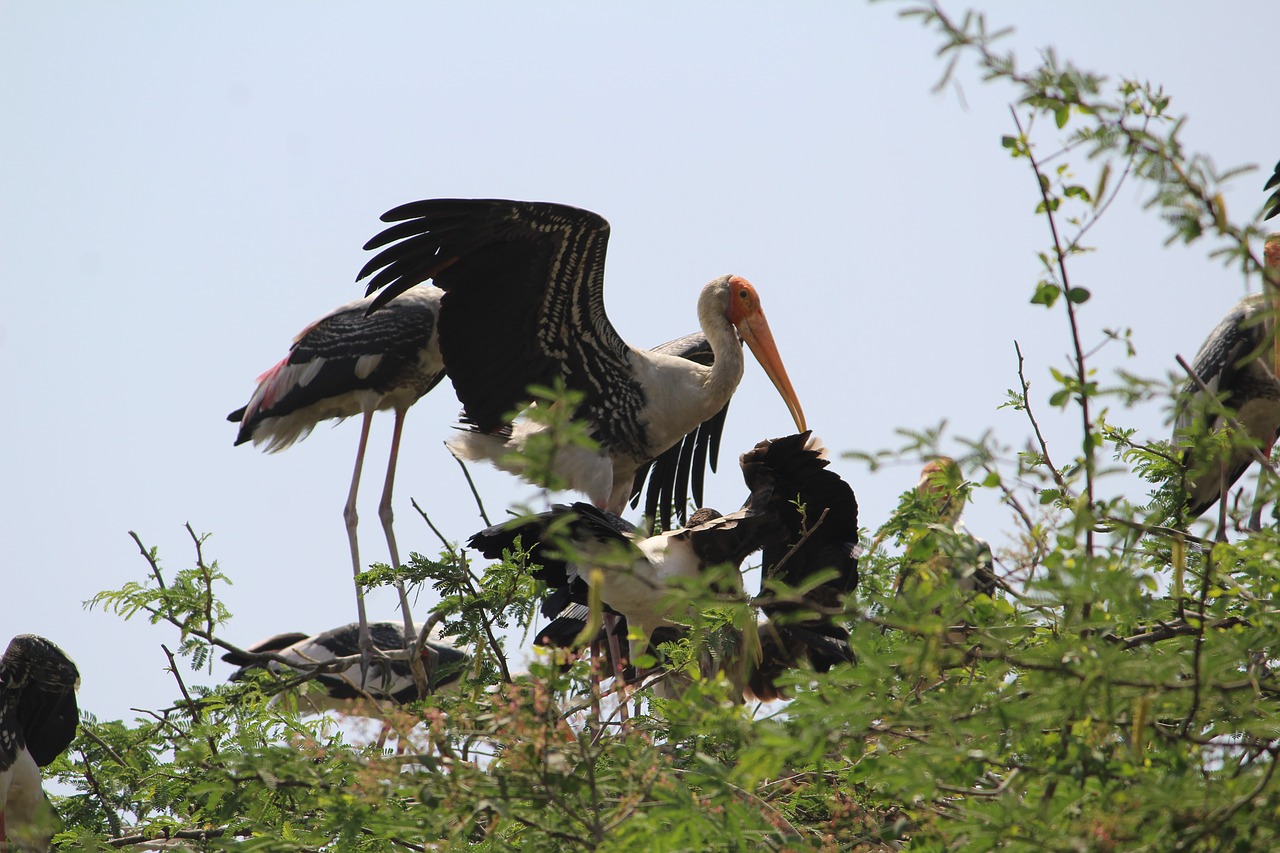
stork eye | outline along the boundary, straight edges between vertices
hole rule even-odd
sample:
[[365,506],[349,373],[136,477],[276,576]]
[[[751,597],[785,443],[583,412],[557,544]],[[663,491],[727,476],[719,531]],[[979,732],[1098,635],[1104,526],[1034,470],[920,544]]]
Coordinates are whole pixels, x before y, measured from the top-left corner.
[[739,297],[744,300],[747,300],[749,297],[749,292],[745,289],[741,289],[739,292]]

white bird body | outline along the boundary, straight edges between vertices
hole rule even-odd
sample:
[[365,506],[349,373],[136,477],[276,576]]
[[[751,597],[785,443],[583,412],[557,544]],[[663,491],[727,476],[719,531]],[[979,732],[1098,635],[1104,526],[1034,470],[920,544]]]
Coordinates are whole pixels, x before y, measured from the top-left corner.
[[[716,355],[713,366],[705,366],[681,357],[656,351],[631,348],[627,361],[648,402],[640,423],[646,443],[640,453],[611,453],[607,447],[593,450],[574,445],[557,449],[552,471],[568,489],[584,494],[597,506],[619,514],[635,490],[634,477],[641,466],[667,450],[726,406],[743,376],[745,361],[736,334],[728,327],[729,334],[707,339]],[[547,425],[525,418],[513,423],[507,435],[468,430],[448,439],[447,446],[460,460],[489,462],[499,469],[521,476],[525,474],[524,452],[530,438],[546,431]],[[702,302],[720,302],[726,294],[722,287],[716,293],[713,282],[705,287]]]
[[[287,696],[301,714],[318,714],[330,710],[346,713],[366,715],[377,712],[379,702],[404,703],[417,698],[417,690],[408,661],[386,659],[378,655],[370,664],[361,688],[359,670],[317,672],[312,679],[321,689],[290,691]],[[292,662],[304,673],[311,667],[360,654],[357,624],[353,623],[313,635],[296,632],[274,635],[245,648],[250,653],[271,652]],[[457,684],[468,656],[448,641],[440,626],[436,626],[423,650],[423,659],[435,691]],[[374,622],[369,628],[375,648],[385,651],[403,650],[406,646],[403,626],[390,622]],[[277,675],[288,677],[292,674],[283,663],[273,660],[261,664],[250,658],[229,652],[221,659],[241,667],[228,678],[233,681],[242,680],[250,669],[264,668]],[[272,704],[285,701],[286,693],[273,696]]]

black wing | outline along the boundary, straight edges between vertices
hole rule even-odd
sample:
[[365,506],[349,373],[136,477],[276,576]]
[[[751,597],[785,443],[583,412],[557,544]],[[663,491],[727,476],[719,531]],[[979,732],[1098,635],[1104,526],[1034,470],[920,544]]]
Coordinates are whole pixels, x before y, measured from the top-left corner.
[[[422,351],[433,347],[439,306],[432,298],[399,299],[386,310],[368,314],[371,299],[358,300],[341,307],[312,324],[296,338],[285,361],[264,375],[249,404],[229,414],[228,420],[242,423],[235,445],[250,441],[257,426],[267,418],[283,416],[355,391],[372,390],[384,393],[396,387],[418,368]],[[432,389],[443,377],[443,371],[421,378],[422,394]],[[366,366],[371,358],[378,359],[371,367]]]
[[[637,470],[633,483],[631,506],[637,507],[641,493],[645,492],[645,516],[656,523],[654,532],[671,529],[673,505],[675,517],[681,524],[685,524],[691,484],[694,505],[700,507],[703,503],[704,472],[708,466],[712,472],[716,471],[720,444],[729,402],[721,410],[689,433],[679,442]],[[697,332],[655,347],[652,351],[678,356],[706,366],[714,364],[714,355],[703,333]],[[646,477],[649,485],[645,491]]]
[[0,770],[8,770],[24,745],[38,766],[46,766],[67,749],[74,739],[79,717],[75,691],[79,683],[79,674],[75,665],[59,647],[43,637],[27,634],[14,637],[0,661]]
[[[1212,393],[1221,397],[1224,407],[1238,413],[1245,405],[1257,397],[1275,393],[1273,389],[1256,387],[1267,380],[1257,361],[1270,339],[1264,321],[1269,305],[1265,294],[1255,294],[1239,301],[1207,337],[1196,356],[1193,369]],[[1198,517],[1217,501],[1220,495],[1220,477],[1217,473],[1197,479],[1191,486],[1187,509],[1191,516]],[[1190,430],[1198,410],[1190,401],[1201,393],[1195,382],[1188,382],[1182,392],[1179,411],[1175,424],[1175,437]],[[1229,469],[1225,473],[1225,486],[1230,488],[1252,462],[1252,454],[1241,452],[1233,454]],[[1194,471],[1198,464],[1190,451],[1183,454],[1183,468]]]
[[467,544],[492,560],[502,558],[503,552],[513,550],[517,538],[535,566],[531,573],[534,578],[543,581],[550,590],[540,609],[544,616],[555,619],[573,604],[587,604],[588,588],[584,580],[561,551],[550,541],[543,542],[556,529],[567,545],[592,541],[608,545],[631,542],[627,535],[635,531],[635,526],[618,516],[582,502],[571,505],[557,504],[550,511],[492,526],[472,535]]
[[1264,191],[1275,190],[1266,202],[1263,219],[1265,220],[1270,219],[1280,213],[1280,162],[1278,162],[1274,172],[1267,182],[1264,187]]
[[609,321],[603,305],[604,264],[609,233],[608,222],[595,213],[558,204],[496,200],[439,199],[409,203],[383,214],[383,221],[399,222],[368,241],[365,249],[385,248],[360,271],[359,279],[372,275],[367,292],[385,288],[374,301],[374,308],[413,285],[430,278],[446,292],[442,306],[441,351],[467,419],[485,433],[502,427],[510,414],[528,402],[529,385],[551,386],[558,378],[585,397],[579,415],[596,426],[597,435],[608,447],[642,455],[639,414],[645,403],[642,388],[630,373],[630,350]]

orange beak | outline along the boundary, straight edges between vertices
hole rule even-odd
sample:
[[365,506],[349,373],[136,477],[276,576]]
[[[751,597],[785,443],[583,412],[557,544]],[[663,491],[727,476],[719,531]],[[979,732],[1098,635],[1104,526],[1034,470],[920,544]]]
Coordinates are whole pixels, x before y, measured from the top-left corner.
[[753,286],[744,279],[736,276],[731,279],[732,294],[730,306],[730,319],[744,343],[748,346],[783,399],[792,415],[799,432],[807,430],[804,414],[777,349],[767,320],[760,306],[759,298]]

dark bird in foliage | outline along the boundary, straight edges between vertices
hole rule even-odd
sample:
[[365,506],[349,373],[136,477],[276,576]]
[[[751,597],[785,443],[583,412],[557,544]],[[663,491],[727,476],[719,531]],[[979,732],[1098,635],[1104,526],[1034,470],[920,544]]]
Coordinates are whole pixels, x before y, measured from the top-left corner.
[[923,561],[909,561],[898,581],[899,592],[912,585],[924,581],[932,588],[945,583],[967,594],[978,593],[993,597],[1001,585],[994,571],[993,555],[989,543],[966,530],[960,518],[969,498],[971,484],[965,481],[959,465],[950,457],[938,457],[925,464],[915,490],[922,509],[926,526],[925,541],[912,549],[928,552]]
[[[761,535],[762,581],[759,602],[766,621],[760,626],[761,658],[747,685],[747,694],[765,701],[786,695],[775,679],[783,672],[803,665],[823,673],[839,662],[855,662],[848,645],[848,631],[832,617],[858,584],[858,507],[853,489],[830,468],[827,451],[817,437],[807,432],[760,443],[741,457],[742,475],[752,494],[743,509],[769,519]],[[825,573],[827,577],[815,586],[811,580]]]
[[[264,668],[285,678],[296,678],[317,683],[321,689],[290,691],[302,713],[320,713],[326,710],[366,713],[372,700],[403,704],[419,698],[409,662],[376,657],[361,688],[359,678],[351,677],[349,669],[337,670],[323,665],[360,654],[358,622],[313,635],[298,632],[277,634],[247,647],[245,651],[256,654],[271,652],[289,660],[294,669],[273,660],[266,661],[232,652],[223,655],[221,660],[239,667],[228,679],[241,682],[251,670]],[[422,659],[432,693],[456,683],[470,660],[467,654],[435,634],[422,650]],[[375,648],[384,652],[401,651],[407,647],[403,626],[392,622],[373,622],[369,629]],[[408,642],[416,641],[416,634]]]
[[[482,531],[470,539],[470,545],[493,559],[514,548],[517,538],[539,568],[534,570],[552,589],[543,613],[564,623],[541,634],[557,643],[571,639],[573,628],[585,625],[585,610],[574,611],[573,605],[583,605],[597,569],[602,603],[622,616],[642,638],[630,651],[637,655],[659,629],[679,629],[681,617],[669,597],[671,580],[701,576],[714,566],[737,567],[752,553],[764,549],[762,605],[773,641],[774,661],[752,687],[757,696],[773,692],[770,676],[804,660],[823,671],[837,660],[849,660],[846,631],[833,623],[829,613],[815,614],[811,608],[838,609],[842,596],[856,586],[856,503],[851,489],[832,471],[817,440],[805,433],[761,443],[740,458],[744,477],[751,493],[742,509],[725,515],[699,510],[684,528],[645,537],[620,518],[582,502]],[[834,570],[834,576],[801,595],[775,594],[773,581],[793,589],[824,568]],[[818,658],[806,640],[820,635]]]
[[1267,201],[1264,210],[1263,220],[1274,218],[1280,211],[1280,162],[1278,162],[1273,173],[1265,185],[1264,191],[1274,191]]
[[22,851],[46,851],[61,822],[44,794],[39,768],[47,766],[71,745],[78,725],[78,710],[75,692],[79,684],[79,674],[75,665],[59,647],[43,637],[25,634],[13,638],[0,661],[0,838]]
[[[373,298],[353,300],[315,321],[296,336],[287,356],[259,377],[248,405],[229,414],[228,420],[241,423],[235,444],[251,441],[271,452],[282,450],[305,437],[320,421],[362,415],[361,432],[347,500],[343,510],[354,573],[358,576],[364,569],[359,556],[356,500],[373,413],[391,408],[396,416],[379,512],[394,569],[401,565],[393,529],[392,494],[399,446],[406,412],[417,400],[437,385],[445,375],[437,339],[441,291],[427,284],[407,289],[377,312],[370,313]],[[362,589],[357,585],[357,609],[366,660],[371,654]],[[400,589],[405,621],[410,619],[404,592]]]
[[708,365],[669,351],[637,349],[622,340],[603,309],[604,264],[610,225],[595,213],[558,204],[494,200],[438,199],[409,203],[385,213],[382,220],[396,223],[367,242],[365,249],[382,249],[361,271],[377,308],[418,283],[431,280],[444,291],[439,347],[470,427],[449,443],[459,458],[487,461],[518,474],[528,473],[512,454],[546,426],[526,419],[512,423],[508,416],[530,403],[529,387],[563,385],[582,396],[578,413],[600,449],[562,448],[552,464],[558,481],[585,495],[598,508],[621,514],[642,468],[709,422],[710,433],[741,379],[745,365],[740,342],[750,347],[785,401],[798,427],[804,429],[804,418],[753,286],[740,276],[724,275],[705,285],[698,300],[698,318],[712,357]]
[[[1174,431],[1175,443],[1188,446],[1195,435],[1215,432],[1226,425],[1223,407],[1245,432],[1251,444],[1237,439],[1222,458],[1206,456],[1205,452],[1189,446],[1183,453],[1182,464],[1186,474],[1187,512],[1195,519],[1215,504],[1243,474],[1259,453],[1268,458],[1280,430],[1280,350],[1275,334],[1277,294],[1265,283],[1263,292],[1248,296],[1236,303],[1205,340],[1195,358],[1192,369],[1221,407],[1210,405],[1194,379],[1182,389]],[[1268,236],[1265,251],[1267,271],[1280,279],[1280,233]],[[1262,502],[1255,500],[1249,529],[1260,529]]]

